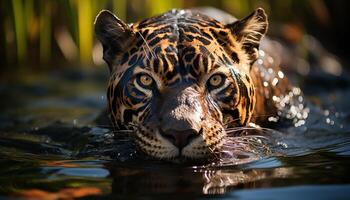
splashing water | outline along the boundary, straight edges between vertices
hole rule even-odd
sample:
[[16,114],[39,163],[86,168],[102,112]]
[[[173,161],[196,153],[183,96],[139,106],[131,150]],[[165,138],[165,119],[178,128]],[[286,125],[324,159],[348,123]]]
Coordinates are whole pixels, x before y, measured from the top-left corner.
[[[316,98],[324,104],[316,106],[306,103],[304,107],[290,108],[287,114],[300,115],[299,121],[306,120],[298,126],[285,127],[277,130],[255,127],[239,127],[226,130],[230,135],[226,140],[222,150],[216,154],[218,159],[212,162],[199,165],[154,161],[138,156],[129,131],[121,131],[115,140],[108,124],[98,126],[93,122],[105,107],[104,97],[106,74],[95,72],[64,72],[66,73],[41,76],[37,74],[24,74],[15,81],[2,83],[0,87],[0,96],[8,101],[1,101],[0,126],[0,198],[10,195],[14,197],[41,197],[62,197],[68,194],[75,197],[79,194],[85,196],[99,195],[106,198],[131,198],[140,196],[154,198],[162,194],[175,195],[179,198],[192,198],[200,197],[204,194],[224,194],[229,197],[238,196],[244,199],[256,194],[262,197],[277,197],[286,198],[285,194],[312,193],[314,198],[324,199],[330,195],[312,190],[321,189],[332,194],[336,192],[344,199],[349,189],[350,175],[348,168],[350,163],[349,108],[346,100],[350,95],[349,90],[338,91],[332,94],[321,94]],[[281,97],[274,98],[282,104],[285,100]],[[242,130],[244,134],[232,136]]]

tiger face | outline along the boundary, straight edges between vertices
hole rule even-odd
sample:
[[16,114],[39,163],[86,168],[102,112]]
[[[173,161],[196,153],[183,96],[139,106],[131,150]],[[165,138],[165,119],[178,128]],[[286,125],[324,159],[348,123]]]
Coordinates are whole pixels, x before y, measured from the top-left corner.
[[263,9],[259,8],[246,18],[229,24],[223,24],[205,15],[188,10],[172,10],[159,16],[154,17],[129,25],[123,22],[108,11],[102,11],[97,17],[95,23],[95,29],[97,37],[103,45],[103,57],[109,67],[111,74],[107,93],[110,117],[117,129],[129,129],[134,130],[135,141],[139,149],[150,156],[161,159],[189,158],[190,159],[209,158],[219,151],[225,141],[227,127],[245,126],[249,123],[254,110],[255,102],[255,88],[250,76],[250,68],[257,58],[257,53],[261,39],[267,31],[267,18]]

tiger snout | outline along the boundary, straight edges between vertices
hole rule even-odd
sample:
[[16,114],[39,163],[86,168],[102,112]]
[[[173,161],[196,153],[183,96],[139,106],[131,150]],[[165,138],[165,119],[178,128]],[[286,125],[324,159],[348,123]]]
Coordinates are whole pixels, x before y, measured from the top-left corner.
[[187,145],[194,139],[198,137],[201,134],[193,129],[181,130],[171,129],[166,131],[160,130],[161,135],[168,140],[180,150],[184,148]]
[[187,145],[193,140],[199,137],[201,133],[201,127],[202,119],[205,117],[203,111],[201,100],[201,94],[192,87],[186,87],[188,88],[179,89],[172,92],[168,92],[162,96],[161,101],[161,106],[158,114],[160,123],[159,130],[161,135],[175,145],[179,150],[183,148]]
[[215,133],[212,133],[213,128],[203,124],[213,124],[213,120],[208,111],[209,109],[206,101],[203,97],[204,95],[194,87],[187,87],[165,92],[161,97],[159,103],[160,107],[157,108],[157,111],[154,116],[158,116],[157,119],[152,119],[157,121],[158,127],[157,127],[159,134],[163,139],[163,145],[167,144],[177,149],[177,154],[172,157],[189,157],[193,158],[202,157],[209,153],[208,149],[211,144],[208,138],[216,138]]

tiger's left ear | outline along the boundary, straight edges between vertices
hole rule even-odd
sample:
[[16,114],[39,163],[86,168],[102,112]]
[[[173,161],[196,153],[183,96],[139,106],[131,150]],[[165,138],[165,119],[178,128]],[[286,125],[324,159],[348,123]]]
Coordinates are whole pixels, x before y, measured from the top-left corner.
[[238,42],[242,44],[243,51],[245,50],[249,57],[250,64],[254,63],[258,57],[258,50],[260,41],[267,31],[268,25],[267,16],[265,12],[262,8],[255,9],[255,11],[245,18],[226,25],[226,27],[230,29],[232,33]]

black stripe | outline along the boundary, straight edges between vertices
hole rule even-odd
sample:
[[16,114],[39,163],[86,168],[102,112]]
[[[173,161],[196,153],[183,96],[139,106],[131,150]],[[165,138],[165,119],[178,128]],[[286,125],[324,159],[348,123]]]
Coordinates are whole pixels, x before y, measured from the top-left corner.
[[235,63],[239,63],[239,59],[237,53],[236,52],[232,52],[231,54],[231,58]]
[[198,37],[194,37],[205,45],[209,45],[211,42],[203,37],[199,36],[196,36]]
[[149,42],[149,46],[153,46],[161,41],[162,38],[158,37],[156,37],[156,38]]
[[194,58],[195,54],[193,53],[189,53],[191,54],[186,54],[184,57],[185,61],[188,62],[189,62]]
[[133,65],[136,63],[137,59],[137,54],[136,54],[132,56],[128,63],[128,65],[132,66]]

